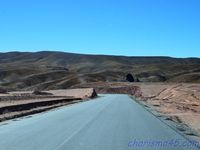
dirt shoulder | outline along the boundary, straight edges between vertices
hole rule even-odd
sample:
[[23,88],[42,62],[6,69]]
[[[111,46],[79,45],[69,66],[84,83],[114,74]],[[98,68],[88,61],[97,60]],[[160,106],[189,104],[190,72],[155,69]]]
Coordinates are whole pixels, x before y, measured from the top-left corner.
[[137,97],[136,98],[139,102],[143,104],[158,117],[161,117],[162,120],[167,123],[171,126],[190,139],[194,139],[195,140],[200,141],[200,84],[190,84],[160,83],[156,83],[140,84],[142,83],[136,85],[140,86],[141,96]]
[[[193,84],[171,83],[147,83],[137,82],[133,83],[123,82],[116,82],[110,83],[100,82],[96,82],[98,83],[93,83],[81,85],[83,87],[92,87],[96,89],[100,93],[113,93],[130,94],[134,96],[139,102],[141,102],[152,110],[158,112],[159,115],[166,117],[166,120],[170,120],[180,125],[196,130],[200,136],[200,84]],[[184,130],[182,127],[180,130]],[[190,134],[192,133],[187,133]]]
[[46,91],[42,93],[49,93],[49,95],[37,95],[33,94],[33,91],[28,91],[12,92],[5,94],[0,94],[0,122],[2,121],[32,114],[37,113],[51,109],[62,106],[71,104],[88,100],[88,99],[96,97],[97,95],[94,89],[90,88],[87,88],[83,89],[78,89],[62,90]]
[[140,86],[139,84],[142,94],[142,96],[138,98],[151,106],[158,111],[168,116],[173,120],[177,122],[185,123],[186,124],[192,128],[200,132],[200,84],[145,84],[141,84]]

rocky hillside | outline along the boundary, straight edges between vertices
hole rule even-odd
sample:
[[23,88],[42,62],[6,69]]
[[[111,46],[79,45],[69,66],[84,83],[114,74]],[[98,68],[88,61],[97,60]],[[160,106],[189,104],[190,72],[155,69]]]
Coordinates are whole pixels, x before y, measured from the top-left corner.
[[160,57],[133,57],[117,56],[95,55],[86,55],[69,53],[59,52],[53,52],[43,51],[34,53],[28,52],[20,52],[0,53],[0,86],[13,90],[17,90],[22,89],[22,90],[33,89],[51,89],[68,88],[86,83],[103,81],[101,82],[124,82],[122,81],[131,82],[179,82],[187,82],[200,83],[200,58],[182,58]]

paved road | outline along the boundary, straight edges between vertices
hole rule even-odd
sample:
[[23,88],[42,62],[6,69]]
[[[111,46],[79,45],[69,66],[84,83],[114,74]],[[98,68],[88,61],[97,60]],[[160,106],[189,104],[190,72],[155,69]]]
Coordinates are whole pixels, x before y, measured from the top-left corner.
[[[22,119],[18,121],[12,121],[7,124],[3,123],[0,124],[0,150],[136,150],[179,150],[195,150],[198,148],[190,147],[184,147],[188,142],[184,138],[147,111],[142,107],[131,99],[126,95],[107,95],[97,99],[65,107],[45,113],[34,115],[28,118]],[[171,145],[165,143],[171,141]]]

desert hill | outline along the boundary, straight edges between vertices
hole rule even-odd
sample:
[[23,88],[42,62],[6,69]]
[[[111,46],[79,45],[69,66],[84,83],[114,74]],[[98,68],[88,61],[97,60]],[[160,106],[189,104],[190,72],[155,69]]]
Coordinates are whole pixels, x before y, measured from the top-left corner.
[[68,53],[60,52],[40,51],[42,52],[18,52],[0,53],[0,86],[13,90],[17,90],[40,89],[49,89],[68,88],[79,85],[84,83],[97,82],[101,81],[102,82],[121,82],[126,81],[126,76],[128,73],[132,74],[135,81],[144,82],[185,82],[200,83],[200,58],[183,58],[161,57],[133,57],[119,56],[97,55],[91,55]]

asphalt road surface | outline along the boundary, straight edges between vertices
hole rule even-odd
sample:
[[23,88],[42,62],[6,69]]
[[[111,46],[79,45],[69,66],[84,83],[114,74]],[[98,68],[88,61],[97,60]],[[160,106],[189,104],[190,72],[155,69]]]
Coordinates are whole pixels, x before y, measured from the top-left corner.
[[97,99],[64,107],[61,108],[22,119],[0,123],[0,150],[189,150],[198,150],[190,142],[146,110],[127,95],[104,95]]

